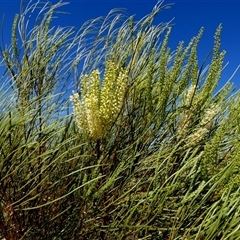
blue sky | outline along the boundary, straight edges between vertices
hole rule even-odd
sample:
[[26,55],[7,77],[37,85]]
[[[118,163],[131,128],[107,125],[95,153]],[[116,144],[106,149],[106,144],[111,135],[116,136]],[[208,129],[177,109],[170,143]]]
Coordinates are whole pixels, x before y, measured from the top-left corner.
[[[240,63],[240,0],[199,0],[195,1],[191,0],[165,0],[163,5],[173,3],[170,9],[165,10],[159,14],[156,19],[156,23],[166,22],[174,18],[173,22],[173,27],[169,43],[172,50],[175,50],[179,41],[184,40],[186,46],[191,38],[196,35],[201,27],[204,27],[204,33],[199,45],[198,51],[199,55],[199,62],[201,63],[213,47],[214,35],[216,29],[221,22],[223,27],[222,32],[222,49],[227,51],[225,59],[225,63],[230,62],[223,73],[220,84],[223,85],[230,77]],[[153,0],[68,0],[69,4],[63,7],[62,10],[71,13],[66,15],[60,15],[55,22],[57,25],[68,26],[74,26],[78,29],[86,20],[105,15],[113,8],[124,8],[128,15],[135,15],[136,19],[140,19],[151,11],[157,1]],[[19,12],[20,0],[0,0],[0,22],[4,13],[4,35],[5,43],[9,45],[9,41],[11,34],[11,27],[14,15]],[[237,88],[240,88],[240,69],[232,80],[235,84]],[[50,1],[56,4],[57,0]]]

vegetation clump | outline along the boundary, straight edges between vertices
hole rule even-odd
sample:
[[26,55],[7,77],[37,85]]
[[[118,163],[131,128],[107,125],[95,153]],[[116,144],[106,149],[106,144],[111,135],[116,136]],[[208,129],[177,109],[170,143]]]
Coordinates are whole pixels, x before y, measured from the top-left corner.
[[[229,81],[220,90],[218,84],[221,77],[225,52],[221,50],[220,42],[221,24],[216,30],[210,65],[198,64],[197,47],[203,32],[203,28],[185,47],[182,41],[174,51],[167,46],[171,31],[171,22],[154,25],[153,21],[164,7],[163,2],[159,1],[150,14],[137,21],[133,17],[125,18],[120,11],[112,10],[107,17],[87,21],[75,34],[73,28],[52,27],[54,16],[59,7],[66,5],[62,1],[54,4],[38,2],[29,4],[13,21],[11,44],[1,48],[1,62],[6,68],[1,78],[0,97],[0,239],[125,239],[210,239],[240,239],[239,220],[240,216],[239,161],[240,144],[239,137],[240,127],[239,120],[240,96]],[[27,27],[29,20],[38,10],[36,25],[29,31]]]

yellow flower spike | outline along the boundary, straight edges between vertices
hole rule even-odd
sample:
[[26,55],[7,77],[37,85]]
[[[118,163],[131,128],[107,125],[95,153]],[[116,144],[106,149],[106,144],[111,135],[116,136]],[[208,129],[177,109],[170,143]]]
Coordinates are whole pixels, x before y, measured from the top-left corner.
[[186,95],[185,104],[186,106],[190,106],[192,103],[194,98],[194,94],[195,96],[197,92],[197,88],[196,85],[191,85],[188,89]]
[[88,130],[88,125],[84,110],[84,108],[81,102],[80,103],[79,94],[77,93],[73,93],[70,97],[71,102],[72,100],[73,106],[73,110],[75,118],[75,120],[80,131],[82,133],[86,132],[87,128]]
[[120,110],[122,106],[122,103],[126,88],[127,84],[127,76],[126,72],[122,69],[118,70],[113,61],[108,61],[106,65],[106,69],[105,71],[103,84],[103,88],[101,92],[101,101],[100,112],[103,123],[105,130],[107,130],[115,119]]
[[214,104],[207,109],[206,108],[205,113],[200,123],[198,128],[192,134],[187,137],[187,145],[188,147],[193,146],[203,140],[204,138],[210,130],[214,119],[220,111],[220,107],[215,104]]
[[95,140],[100,138],[102,134],[102,126],[99,115],[100,93],[100,74],[98,70],[94,70],[89,76],[85,74],[82,78],[82,100],[84,107],[85,105],[86,112],[85,112],[88,125],[88,129],[90,134],[90,137]]
[[201,121],[200,126],[207,127],[205,128],[210,128],[214,119],[220,111],[221,110],[220,107],[215,104],[214,103],[211,107],[206,110],[204,115]]
[[193,116],[196,106],[196,102],[198,99],[198,97],[197,88],[195,84],[192,84],[187,90],[184,95],[183,98],[181,105],[188,108],[181,114],[180,120],[178,126],[178,135],[183,136],[185,136],[188,132],[188,131],[191,126],[191,120]]
[[193,133],[187,137],[187,141],[186,146],[189,147],[193,146],[199,143],[206,135],[209,131],[207,128],[203,127],[202,127],[200,128],[199,128]]
[[114,103],[114,83],[116,79],[116,70],[115,66],[112,61],[108,61],[106,65],[106,67],[104,75],[103,87],[101,93],[101,102],[100,111],[102,118],[103,119],[105,123],[110,121],[111,119],[112,114],[112,110]]

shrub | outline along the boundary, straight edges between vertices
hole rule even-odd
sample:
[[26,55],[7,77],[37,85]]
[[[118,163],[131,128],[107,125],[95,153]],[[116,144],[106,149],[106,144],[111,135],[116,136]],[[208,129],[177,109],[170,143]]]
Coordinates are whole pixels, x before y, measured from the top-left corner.
[[[239,176],[239,92],[234,92],[232,84],[228,82],[219,90],[218,83],[221,77],[225,52],[220,49],[221,24],[216,31],[210,66],[199,65],[197,57],[197,47],[204,29],[185,46],[181,41],[174,52],[168,46],[171,29],[170,22],[154,26],[153,21],[163,7],[161,1],[157,3],[152,12],[141,20],[136,21],[131,17],[121,20],[123,16],[119,11],[111,11],[107,17],[87,21],[76,34],[72,28],[50,27],[55,11],[66,3],[43,4],[38,1],[28,5],[24,11],[14,19],[10,46],[1,50],[3,63],[7,69],[1,80],[0,173],[1,178],[0,197],[0,237],[7,239],[225,239],[238,239],[240,235],[239,224],[240,205]],[[40,7],[37,24],[27,33],[28,16]]]

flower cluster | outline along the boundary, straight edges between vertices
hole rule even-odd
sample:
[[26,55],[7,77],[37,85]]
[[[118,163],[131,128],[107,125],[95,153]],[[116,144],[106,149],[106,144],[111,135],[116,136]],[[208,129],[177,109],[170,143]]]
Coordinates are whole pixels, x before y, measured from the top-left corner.
[[192,120],[194,118],[194,114],[196,110],[197,93],[197,89],[196,85],[191,85],[187,90],[183,96],[183,100],[181,103],[181,107],[187,108],[181,115],[180,120],[178,126],[178,135],[183,136],[185,136],[190,128],[191,128]]
[[[84,116],[86,123],[87,121],[87,125],[86,129],[90,135],[93,139],[97,139],[101,137],[102,133],[102,130],[100,116],[99,112],[100,98],[100,72],[97,70],[93,70],[89,76],[87,75],[82,76],[82,103],[84,107]],[[81,126],[78,127],[81,128]]]
[[103,87],[101,93],[101,97],[100,114],[103,121],[103,126],[104,128],[108,128],[109,123],[113,122],[117,116],[122,106],[123,99],[127,85],[127,72],[122,69],[119,71],[114,62],[110,61],[107,64],[105,72],[104,77]]
[[220,111],[220,107],[218,105],[214,104],[210,107],[211,108],[206,109],[205,113],[201,121],[200,126],[205,128],[210,129],[211,126],[213,121],[216,116]]
[[95,70],[90,73],[90,75],[83,75],[81,79],[81,100],[78,94],[74,93],[71,97],[75,119],[81,133],[89,135],[91,139],[96,140],[102,137],[112,124],[115,120],[121,109],[127,85],[127,74],[126,70],[118,68],[113,61],[107,61],[101,88],[101,83],[100,74],[99,70]]
[[84,131],[87,127],[87,123],[86,119],[84,115],[84,111],[82,103],[79,100],[79,94],[77,93],[73,93],[70,97],[70,99],[73,105],[73,109],[75,116],[75,120],[77,124],[78,128],[79,126],[80,131]]
[[185,95],[185,100],[184,102],[186,106],[190,106],[193,102],[194,98],[195,93],[196,95],[197,90],[197,86],[195,85],[191,85],[188,89]]
[[209,108],[207,109],[206,110],[202,119],[200,123],[198,128],[196,129],[197,130],[187,137],[187,145],[189,146],[193,146],[202,140],[207,134],[210,130],[213,122],[215,118],[220,111],[220,107],[214,104]]
[[[180,119],[178,124],[178,128],[177,133],[180,138],[184,138],[187,146],[193,146],[203,140],[204,138],[210,130],[214,120],[217,115],[220,111],[219,105],[213,104],[206,108],[200,120],[197,119],[197,114],[200,110],[201,107],[199,103],[199,93],[197,89],[196,85],[191,85],[187,90],[183,96],[183,101],[180,103],[184,110],[181,114]],[[193,126],[198,122],[197,128]]]

